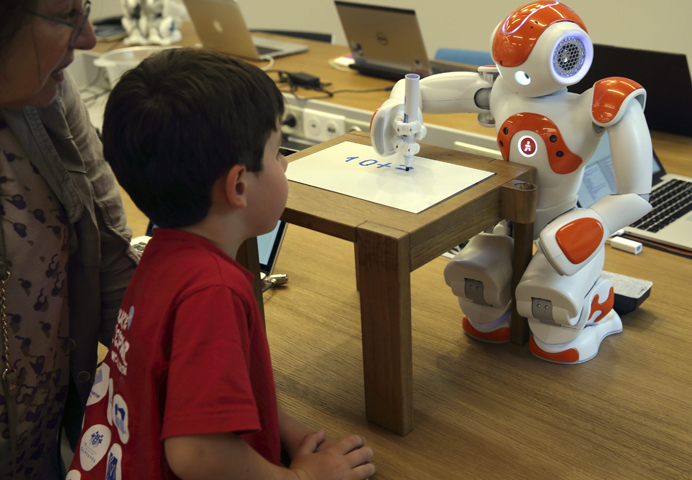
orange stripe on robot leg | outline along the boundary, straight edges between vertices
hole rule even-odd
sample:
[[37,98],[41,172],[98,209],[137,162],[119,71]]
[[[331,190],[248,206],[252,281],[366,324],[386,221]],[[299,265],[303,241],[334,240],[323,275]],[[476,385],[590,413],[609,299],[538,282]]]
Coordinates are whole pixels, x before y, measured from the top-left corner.
[[529,350],[535,355],[546,360],[559,363],[575,363],[579,362],[579,352],[573,348],[557,353],[550,353],[541,349],[536,343],[532,335],[529,340]]
[[596,323],[603,319],[612,309],[614,304],[614,289],[611,285],[607,299],[602,303],[600,303],[600,298],[598,294],[595,295],[592,301],[591,306],[591,314],[597,311],[600,311],[600,313],[593,321],[593,323]]
[[492,343],[507,343],[510,339],[511,332],[509,327],[505,327],[491,332],[481,332],[472,326],[467,316],[463,317],[463,328],[466,334],[479,340]]

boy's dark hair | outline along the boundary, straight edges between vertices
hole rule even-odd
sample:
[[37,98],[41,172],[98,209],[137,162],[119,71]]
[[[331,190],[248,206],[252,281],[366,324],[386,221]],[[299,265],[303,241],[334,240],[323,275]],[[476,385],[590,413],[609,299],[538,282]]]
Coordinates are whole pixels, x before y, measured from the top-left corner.
[[215,181],[237,164],[245,165],[250,172],[260,172],[265,145],[284,112],[283,97],[274,83],[265,72],[250,64],[211,50],[173,47],[148,58],[135,68],[125,73],[110,94],[104,114],[103,134],[104,156],[111,166],[119,182],[142,212],[156,225],[165,228],[176,228],[192,225],[206,218],[211,205],[211,190]]

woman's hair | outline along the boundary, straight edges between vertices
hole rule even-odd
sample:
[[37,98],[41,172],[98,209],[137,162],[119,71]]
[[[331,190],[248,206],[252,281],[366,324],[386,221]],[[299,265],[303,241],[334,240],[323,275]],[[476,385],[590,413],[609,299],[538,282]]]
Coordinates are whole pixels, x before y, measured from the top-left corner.
[[3,61],[6,53],[16,35],[30,18],[28,12],[35,9],[40,0],[0,0],[0,65]]

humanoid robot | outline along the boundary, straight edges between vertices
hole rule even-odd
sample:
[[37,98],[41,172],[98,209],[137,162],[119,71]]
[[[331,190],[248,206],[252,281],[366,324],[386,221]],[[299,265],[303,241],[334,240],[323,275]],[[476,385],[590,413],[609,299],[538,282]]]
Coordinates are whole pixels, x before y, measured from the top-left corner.
[[168,45],[182,40],[182,34],[178,28],[181,23],[180,18],[168,12],[170,0],[120,0],[124,15],[122,19],[122,24],[128,36],[123,40],[125,45]]
[[[372,144],[380,155],[387,156],[409,147],[401,137],[405,133],[423,139],[422,113],[476,112],[481,125],[495,128],[503,159],[536,167],[537,209],[534,234],[537,250],[515,291],[518,313],[528,319],[532,334],[529,345],[532,353],[545,360],[561,363],[581,363],[596,356],[603,338],[622,331],[622,322],[613,308],[614,294],[611,281],[599,277],[604,265],[605,243],[610,235],[646,214],[651,208],[647,200],[651,189],[652,145],[643,111],[647,92],[634,81],[617,77],[601,80],[583,94],[568,93],[566,87],[582,79],[592,64],[593,46],[582,20],[568,7],[554,0],[532,2],[516,10],[498,25],[490,38],[494,65],[480,67],[478,72],[455,72],[432,75],[419,81],[419,120],[403,123],[404,81],[398,82],[387,99],[374,115],[371,126]],[[500,343],[509,341],[511,313],[511,286],[513,243],[507,224],[500,224],[492,231],[474,236],[443,272],[465,315],[462,328],[470,336],[483,341]],[[613,170],[617,191],[585,209],[577,207],[577,193],[583,178],[583,169],[606,130],[609,136]]]

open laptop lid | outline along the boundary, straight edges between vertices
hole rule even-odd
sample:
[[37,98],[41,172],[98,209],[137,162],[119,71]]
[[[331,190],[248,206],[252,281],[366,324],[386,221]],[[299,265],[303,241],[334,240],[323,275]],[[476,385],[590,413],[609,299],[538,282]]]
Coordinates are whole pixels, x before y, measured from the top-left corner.
[[642,50],[594,44],[593,62],[589,71],[579,83],[568,88],[570,92],[581,93],[593,86],[596,81],[613,76],[629,78],[643,86],[647,92],[647,99],[644,113],[650,130],[666,132],[688,136],[692,136],[692,83],[686,55],[654,51]]
[[278,257],[285,233],[287,224],[283,221],[280,220],[272,232],[257,237],[259,259],[260,269],[261,273],[267,276],[272,274]]
[[183,0],[194,25],[199,38],[204,46],[235,56],[255,60],[261,60],[268,56],[277,57],[308,51],[308,46],[296,43],[279,41],[272,39],[251,36],[236,0]]
[[338,0],[335,4],[355,62],[352,68],[375,71],[379,68],[384,72],[400,72],[404,74],[412,72],[426,75],[430,73],[430,67],[422,36],[414,10],[359,4]]

